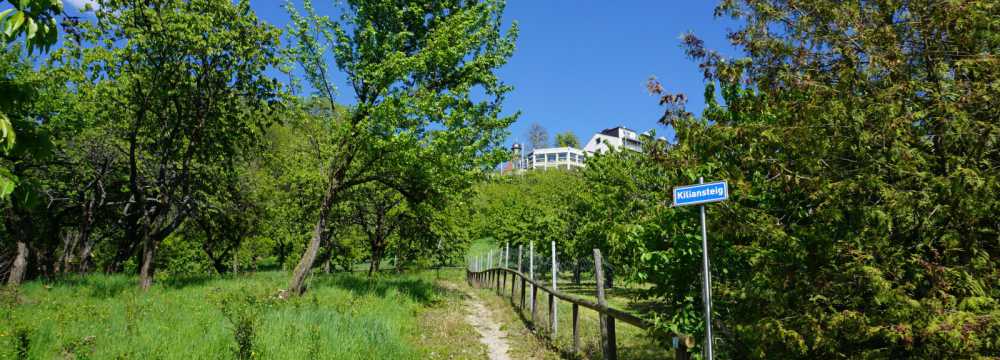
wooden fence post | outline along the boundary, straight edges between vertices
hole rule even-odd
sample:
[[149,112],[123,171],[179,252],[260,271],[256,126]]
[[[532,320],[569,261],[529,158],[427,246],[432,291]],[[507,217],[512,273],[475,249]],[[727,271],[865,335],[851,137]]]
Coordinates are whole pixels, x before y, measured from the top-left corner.
[[[521,299],[520,304],[520,308],[523,309],[525,308],[526,295],[525,289],[526,283],[526,279],[523,275],[523,265],[522,263],[523,259],[523,255],[522,257],[519,250],[519,269],[522,273],[520,288],[520,295]],[[523,244],[522,247],[523,249]]]
[[[550,321],[550,325],[552,333],[552,338],[555,339],[558,332],[557,301],[553,293],[549,293]],[[557,290],[557,275],[558,273],[556,253],[556,245],[555,241],[551,241],[551,272],[552,280],[551,284],[553,292]]]
[[[521,263],[522,251],[523,245],[519,245],[518,248],[518,267],[517,271],[521,273]],[[516,279],[512,277],[511,296],[511,300],[513,303],[514,299],[514,292],[516,285]],[[523,291],[523,285],[522,287],[522,293]],[[523,309],[523,305],[522,303],[522,307]]]
[[[505,244],[504,259],[504,263],[503,268],[505,269],[509,268],[509,242],[506,242]],[[503,279],[502,284],[502,288],[504,292],[506,288],[506,286],[507,272],[503,270],[502,275]]]
[[502,267],[498,267],[496,271],[497,273],[496,287],[496,291],[497,295],[502,295],[503,289],[502,282],[501,280],[505,281],[506,274]]
[[505,245],[504,265],[505,268],[509,268],[509,259],[510,251],[509,242],[506,242]]
[[[604,355],[604,359],[609,360],[617,360],[617,347],[615,335],[615,319],[602,312],[600,315],[601,335],[602,347]],[[598,304],[606,308],[607,304],[605,297],[604,278],[601,253],[599,249],[594,249],[595,274],[597,291]]]
[[573,353],[577,353],[580,351],[579,340],[579,305],[575,303],[572,306],[572,310],[573,344]]
[[505,272],[501,271],[502,265],[502,256],[503,250],[497,250],[497,255],[495,269],[495,288],[497,295],[502,294],[501,277],[505,277]]
[[532,282],[531,298],[530,302],[531,316],[532,326],[535,327],[536,315],[536,309],[537,287],[534,282],[534,250],[534,242],[532,241],[529,246],[529,271]]

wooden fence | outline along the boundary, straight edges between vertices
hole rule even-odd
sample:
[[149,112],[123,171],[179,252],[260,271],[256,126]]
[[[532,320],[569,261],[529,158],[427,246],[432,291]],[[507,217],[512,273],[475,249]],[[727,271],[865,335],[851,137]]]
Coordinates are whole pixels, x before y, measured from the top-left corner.
[[[549,322],[553,334],[557,333],[556,325],[558,321],[556,307],[556,298],[572,304],[572,321],[573,353],[580,351],[579,308],[584,307],[599,313],[601,346],[604,359],[617,360],[617,346],[615,326],[618,321],[646,330],[652,328],[653,324],[627,312],[608,306],[605,297],[601,252],[594,248],[595,271],[597,302],[570,295],[549,287],[516,270],[504,267],[498,267],[475,271],[467,268],[467,280],[472,286],[495,288],[498,294],[505,295],[508,287],[507,277],[510,277],[509,287],[511,302],[516,305],[515,296],[517,283],[520,282],[520,307],[530,306],[532,321],[536,321],[537,301],[538,292],[541,291],[548,294]],[[675,358],[679,360],[689,360],[690,356],[687,346],[690,340],[686,337],[676,342]],[[526,286],[531,286],[530,303],[526,303]],[[655,335],[672,338],[676,335],[669,333],[660,333]]]

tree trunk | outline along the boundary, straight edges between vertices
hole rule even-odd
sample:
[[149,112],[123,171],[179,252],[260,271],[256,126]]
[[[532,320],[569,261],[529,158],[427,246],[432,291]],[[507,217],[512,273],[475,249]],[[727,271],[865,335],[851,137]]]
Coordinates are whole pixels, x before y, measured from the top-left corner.
[[107,265],[106,272],[111,273],[119,273],[125,270],[124,266],[127,261],[134,256],[135,250],[135,246],[133,235],[125,235],[118,243],[114,257],[112,262]]
[[90,271],[91,267],[91,255],[94,245],[94,241],[92,237],[88,237],[88,240],[84,242],[80,250],[78,257],[77,271],[80,273],[85,273]]
[[581,281],[582,267],[580,259],[576,259],[574,268],[573,273],[573,282],[575,285],[579,285]]
[[149,236],[147,235],[143,241],[142,263],[140,270],[140,287],[143,291],[148,290],[152,283],[155,270],[154,265],[155,253],[157,242]]
[[315,226],[310,240],[301,259],[295,269],[286,294],[291,295],[301,295],[305,289],[303,285],[306,277],[308,276],[317,256],[322,241],[328,215],[334,200],[339,190],[336,173],[332,173],[329,185],[320,208],[319,217]]
[[29,251],[27,244],[21,240],[16,241],[17,253],[15,258],[11,266],[7,284],[9,286],[16,286],[20,285],[24,278],[27,268],[27,262]]
[[372,253],[370,266],[368,276],[370,279],[373,275],[379,271],[380,264],[382,257],[382,250],[377,247],[373,249]]
[[225,274],[227,271],[227,266],[224,262],[223,256],[215,257],[210,255],[208,256],[212,263],[213,267],[219,275]]
[[68,231],[62,233],[62,249],[59,260],[55,263],[55,273],[68,273],[72,270],[73,266],[76,262],[75,258],[76,254],[76,249],[80,238]]

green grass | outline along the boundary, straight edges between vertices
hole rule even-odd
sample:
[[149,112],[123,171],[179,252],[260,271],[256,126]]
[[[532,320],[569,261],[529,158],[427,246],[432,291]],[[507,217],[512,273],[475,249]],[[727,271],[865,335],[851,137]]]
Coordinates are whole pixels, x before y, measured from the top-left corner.
[[[274,297],[286,284],[289,275],[282,272],[261,273],[233,278],[190,278],[161,281],[147,292],[137,291],[135,278],[121,275],[91,275],[66,279],[52,283],[32,282],[24,284],[17,293],[5,292],[0,310],[0,359],[17,358],[18,347],[25,348],[32,359],[74,358],[108,359],[125,358],[160,359],[214,359],[235,358],[238,350],[235,334],[239,333],[250,339],[253,358],[270,359],[318,358],[337,359],[386,359],[477,358],[484,352],[474,337],[438,338],[475,332],[461,321],[450,320],[448,332],[428,331],[426,318],[449,315],[460,298],[454,292],[437,285],[434,272],[382,277],[372,283],[360,274],[315,275],[305,296],[280,301]],[[463,272],[441,271],[442,276],[461,279]],[[462,350],[452,352],[436,344],[449,343]]]

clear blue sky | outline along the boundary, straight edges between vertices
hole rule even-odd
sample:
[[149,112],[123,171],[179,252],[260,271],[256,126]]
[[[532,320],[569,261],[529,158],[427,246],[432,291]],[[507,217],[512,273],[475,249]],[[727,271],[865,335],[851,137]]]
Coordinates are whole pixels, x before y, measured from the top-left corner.
[[[534,121],[544,126],[553,138],[556,132],[572,131],[585,143],[594,132],[606,128],[621,125],[640,131],[654,128],[658,134],[673,138],[671,131],[655,123],[662,112],[655,99],[646,92],[645,85],[649,76],[657,76],[669,91],[686,93],[689,97],[689,110],[697,114],[703,107],[704,82],[696,63],[686,58],[680,46],[679,35],[691,30],[706,42],[707,47],[729,54],[733,52],[725,38],[727,30],[734,26],[729,20],[713,18],[713,11],[716,1],[704,0],[675,1],[653,0],[609,1],[575,0],[508,0],[505,22],[517,21],[521,27],[515,55],[500,72],[502,79],[515,87],[505,104],[507,113],[522,111],[522,116],[511,128],[511,140],[525,140],[525,131]],[[280,0],[250,0],[259,17],[284,29],[288,19]],[[314,0],[319,10],[336,18],[334,0]],[[340,102],[351,103],[349,88],[340,76]],[[78,3],[88,0],[72,0]]]

